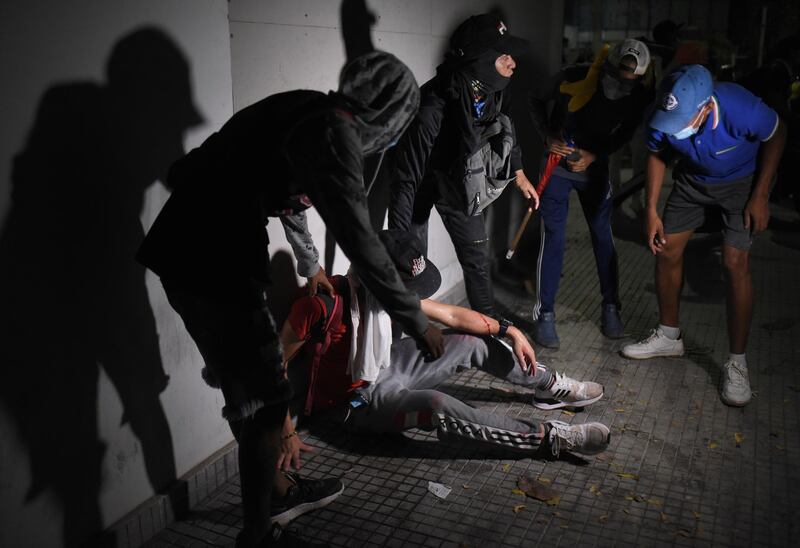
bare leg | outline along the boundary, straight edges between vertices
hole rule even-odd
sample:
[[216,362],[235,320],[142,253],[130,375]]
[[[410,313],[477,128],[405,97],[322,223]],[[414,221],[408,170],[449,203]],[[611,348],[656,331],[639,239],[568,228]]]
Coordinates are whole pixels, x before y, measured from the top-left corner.
[[752,280],[749,268],[749,256],[748,251],[738,249],[728,245],[723,245],[723,261],[727,274],[727,316],[730,353],[735,354],[744,354],[747,342],[752,315],[753,303],[753,293]]
[[657,255],[655,276],[657,299],[658,297],[660,324],[671,327],[678,327],[679,315],[679,301],[683,278],[683,254],[687,243],[693,232],[692,230],[678,233],[666,235],[666,243],[663,250]]

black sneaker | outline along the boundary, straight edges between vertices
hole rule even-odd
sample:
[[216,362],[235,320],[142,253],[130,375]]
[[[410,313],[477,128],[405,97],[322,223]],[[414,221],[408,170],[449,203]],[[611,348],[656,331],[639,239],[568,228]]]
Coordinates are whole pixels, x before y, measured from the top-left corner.
[[286,471],[285,475],[294,485],[290,486],[285,496],[281,499],[273,498],[271,502],[271,523],[285,527],[289,522],[303,514],[328,505],[344,491],[344,483],[339,478],[326,478],[319,480],[302,479],[298,474]]

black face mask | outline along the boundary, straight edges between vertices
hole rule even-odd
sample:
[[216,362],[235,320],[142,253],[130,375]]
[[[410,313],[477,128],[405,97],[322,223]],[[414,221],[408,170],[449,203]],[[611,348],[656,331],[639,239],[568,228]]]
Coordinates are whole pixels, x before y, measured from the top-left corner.
[[493,92],[502,91],[509,83],[512,78],[502,76],[497,70],[495,64],[497,59],[501,54],[492,50],[488,50],[477,57],[464,66],[463,71],[470,79],[479,80],[488,92]]

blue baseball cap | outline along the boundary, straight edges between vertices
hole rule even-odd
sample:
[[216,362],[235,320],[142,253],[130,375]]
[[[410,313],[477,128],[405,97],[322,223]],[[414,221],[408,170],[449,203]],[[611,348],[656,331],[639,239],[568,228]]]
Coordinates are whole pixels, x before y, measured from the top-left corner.
[[686,128],[699,111],[709,100],[713,92],[713,82],[711,74],[705,67],[695,64],[682,66],[666,76],[659,87],[659,91],[648,121],[649,126],[668,135],[672,135]]

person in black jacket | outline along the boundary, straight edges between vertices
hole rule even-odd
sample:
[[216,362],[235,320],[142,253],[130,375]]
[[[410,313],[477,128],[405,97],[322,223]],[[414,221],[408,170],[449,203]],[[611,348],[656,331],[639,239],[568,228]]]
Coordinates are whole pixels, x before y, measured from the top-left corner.
[[[427,224],[431,208],[435,205],[452,240],[463,271],[467,295],[472,308],[489,316],[495,315],[490,276],[487,233],[481,213],[483,206],[465,193],[465,176],[467,160],[487,145],[486,129],[500,118],[504,91],[516,67],[515,58],[525,53],[528,42],[510,35],[504,23],[494,15],[484,14],[470,17],[457,28],[450,40],[451,50],[437,70],[437,75],[422,86],[420,111],[398,145],[391,160],[385,166],[391,174],[391,200],[389,212],[389,227],[412,232],[427,246]],[[523,172],[520,152],[515,143],[513,128],[509,124],[508,137],[514,144],[506,160],[509,165],[509,174],[525,197],[538,203],[538,198],[532,185]]]
[[[610,339],[624,336],[619,310],[617,258],[611,228],[612,200],[607,157],[629,140],[642,118],[653,93],[643,83],[650,56],[646,45],[638,40],[626,39],[609,50],[605,48],[592,66],[572,66],[564,69],[556,75],[550,88],[541,93],[532,95],[530,105],[533,123],[546,145],[547,152],[564,156],[554,170],[541,196],[542,243],[539,254],[537,277],[537,299],[533,309],[534,339],[543,347],[558,348],[560,343],[555,327],[555,300],[562,268],[565,245],[565,233],[570,191],[577,190],[591,235],[602,296],[602,332]],[[547,113],[550,101],[554,105]]]
[[265,226],[269,217],[290,217],[285,229],[310,278],[324,284],[325,272],[313,263],[316,256],[302,214],[312,203],[373,294],[425,351],[434,356],[441,354],[442,336],[421,311],[418,296],[408,293],[382,243],[370,225],[362,176],[364,155],[382,151],[402,133],[417,111],[419,92],[411,71],[394,56],[375,50],[351,60],[341,71],[339,91],[327,94],[303,89],[272,95],[236,113],[221,129],[173,165],[166,179],[174,190],[150,230],[136,258],[160,277],[171,305],[179,313],[205,360],[204,378],[210,385],[221,388],[226,401],[223,413],[240,444],[239,455],[245,526],[236,543],[241,546],[259,545],[266,540],[271,522],[282,523],[304,512],[331,502],[344,489],[340,479],[312,481],[276,473],[276,459],[308,449],[292,432],[282,427],[291,393],[282,365],[283,357],[275,325],[267,305],[265,288],[269,281],[268,235]]

